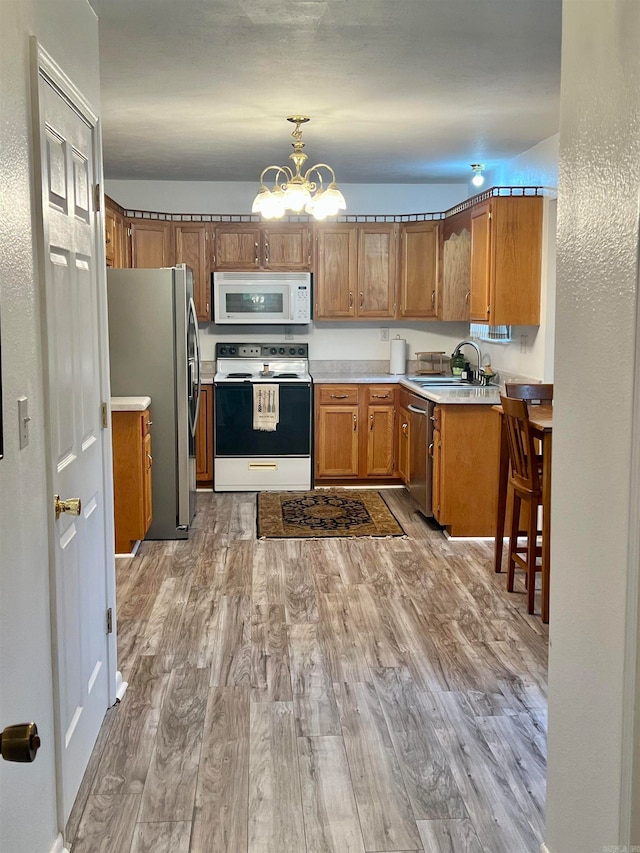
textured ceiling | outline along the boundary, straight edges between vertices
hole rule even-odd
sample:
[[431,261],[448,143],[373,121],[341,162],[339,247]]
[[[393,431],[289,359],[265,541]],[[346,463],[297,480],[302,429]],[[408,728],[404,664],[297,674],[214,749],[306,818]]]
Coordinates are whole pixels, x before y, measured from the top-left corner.
[[310,115],[303,137],[310,164],[322,161],[333,165],[340,183],[406,183],[466,181],[470,175],[469,163],[481,162],[492,168],[558,131],[562,0],[229,0],[90,0],[100,19],[103,139],[106,178],[117,179],[256,181],[263,167],[288,161],[291,126],[285,119],[290,114]]

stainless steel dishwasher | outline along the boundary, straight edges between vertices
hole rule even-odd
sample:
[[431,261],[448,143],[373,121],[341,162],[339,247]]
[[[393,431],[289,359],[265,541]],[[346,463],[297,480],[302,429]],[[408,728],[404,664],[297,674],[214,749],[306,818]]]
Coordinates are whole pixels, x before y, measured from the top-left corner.
[[432,473],[433,463],[430,445],[433,443],[433,418],[435,403],[413,393],[409,393],[408,408],[410,415],[410,441],[409,482],[408,489],[423,515],[427,517],[433,517],[432,504]]

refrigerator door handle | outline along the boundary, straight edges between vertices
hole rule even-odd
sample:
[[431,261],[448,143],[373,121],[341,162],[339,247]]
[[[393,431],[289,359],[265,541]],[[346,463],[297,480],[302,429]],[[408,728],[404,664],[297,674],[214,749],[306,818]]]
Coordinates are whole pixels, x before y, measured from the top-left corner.
[[191,408],[189,408],[190,418],[190,425],[191,435],[195,437],[196,428],[199,415],[201,387],[201,363],[199,334],[195,304],[193,298],[190,296],[188,308],[188,326],[192,326],[195,345],[195,359],[196,377],[194,382],[191,370],[191,360],[189,366],[189,378],[190,382],[189,395],[192,399],[195,385],[196,406],[192,418],[191,413]]

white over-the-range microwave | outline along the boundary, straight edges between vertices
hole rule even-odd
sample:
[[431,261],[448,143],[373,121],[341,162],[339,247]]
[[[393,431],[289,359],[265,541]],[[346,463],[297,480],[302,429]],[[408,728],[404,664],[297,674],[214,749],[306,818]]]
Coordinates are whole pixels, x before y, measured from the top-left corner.
[[308,324],[311,318],[311,274],[302,272],[213,272],[212,299],[214,310],[214,322],[221,324]]

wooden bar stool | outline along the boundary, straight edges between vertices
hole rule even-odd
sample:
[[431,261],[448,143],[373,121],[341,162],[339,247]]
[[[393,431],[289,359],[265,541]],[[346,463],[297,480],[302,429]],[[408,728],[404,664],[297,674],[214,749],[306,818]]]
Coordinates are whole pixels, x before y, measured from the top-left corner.
[[[538,511],[542,503],[541,468],[541,458],[536,451],[534,436],[530,427],[526,401],[500,396],[506,433],[510,465],[509,481],[512,488],[512,508],[508,555],[507,590],[513,592],[516,567],[523,569],[526,575],[528,612],[534,613],[535,589],[535,573],[542,568],[537,561],[538,556],[542,559],[542,548],[537,545],[537,536],[543,532],[538,528]],[[524,505],[525,530],[520,530],[521,509]],[[518,536],[525,536],[525,546],[518,546]]]

